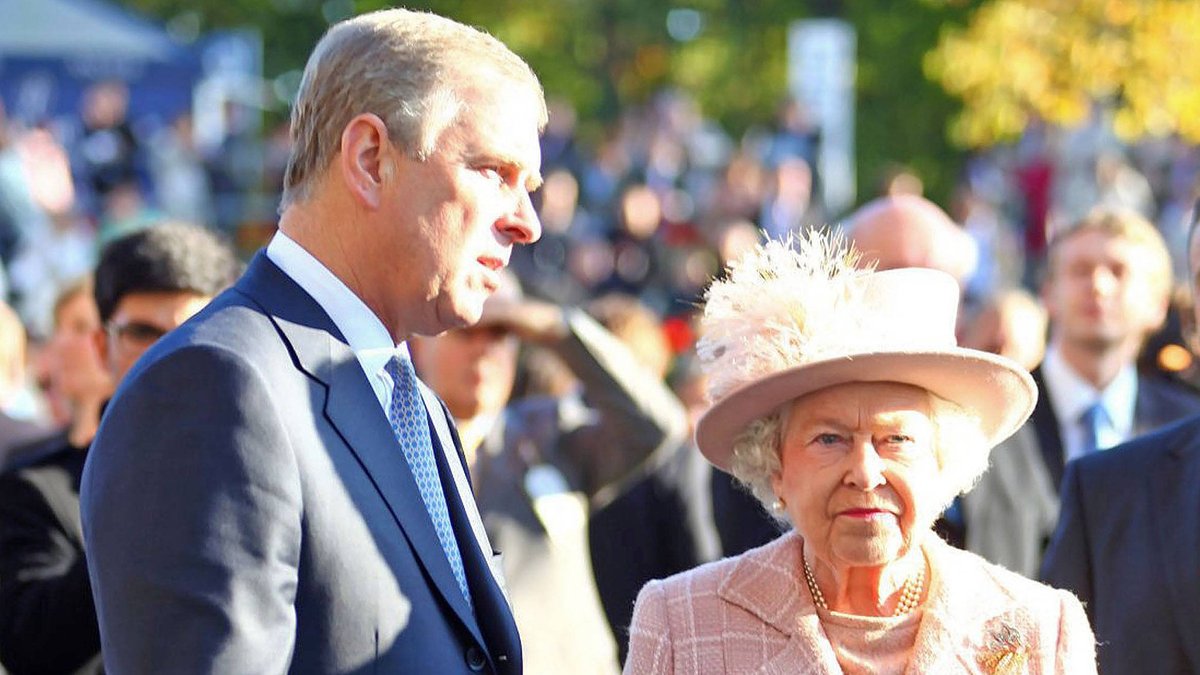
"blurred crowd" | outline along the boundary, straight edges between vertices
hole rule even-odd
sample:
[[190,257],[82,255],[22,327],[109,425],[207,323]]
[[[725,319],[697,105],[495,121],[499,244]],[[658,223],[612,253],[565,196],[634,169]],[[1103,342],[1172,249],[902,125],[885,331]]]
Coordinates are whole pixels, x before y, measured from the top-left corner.
[[[973,153],[945,210],[922,198],[922,178],[898,163],[868,182],[874,189],[852,213],[833,213],[821,202],[821,134],[801,104],[782,104],[776,119],[737,138],[706,117],[692,97],[666,90],[641,107],[631,108],[594,144],[581,140],[571,106],[553,101],[542,147],[544,185],[534,197],[544,231],[539,242],[513,251],[514,291],[493,304],[480,329],[414,345],[416,367],[453,412],[474,465],[483,515],[505,513],[505,493],[489,482],[487,458],[512,443],[525,465],[509,489],[529,493],[524,512],[571,567],[562,584],[576,588],[580,569],[596,582],[589,620],[606,621],[621,654],[635,591],[647,580],[745,550],[777,534],[777,524],[723,474],[713,473],[689,444],[689,429],[706,405],[693,353],[695,316],[706,283],[750,245],[825,225],[841,229],[880,267],[922,266],[943,269],[960,280],[963,291],[960,343],[1013,357],[1031,370],[1038,368],[1055,327],[1043,304],[1049,241],[1102,207],[1124,219],[1143,219],[1166,245],[1173,285],[1187,281],[1187,232],[1200,187],[1200,150],[1174,137],[1128,145],[1117,140],[1101,108],[1085,123],[1069,130],[1036,124],[1015,144]],[[267,239],[255,209],[261,195],[277,195],[289,149],[285,127],[257,140],[232,131],[224,142],[202,149],[186,113],[161,129],[147,130],[128,117],[130,92],[118,82],[98,83],[84,98],[78,119],[28,126],[0,116],[0,258],[4,296],[13,310],[0,313],[0,411],[16,426],[3,439],[9,466],[27,466],[32,439],[65,433],[68,447],[87,448],[115,381],[92,336],[103,329],[89,278],[105,245],[167,222],[197,223],[240,245],[243,257]],[[1141,373],[1185,390],[1199,378],[1185,339],[1187,294],[1177,293],[1171,314],[1136,330]],[[558,432],[568,418],[582,434],[545,441],[523,426],[512,439],[488,426],[511,402],[538,397],[556,402]],[[600,466],[584,441],[615,422],[643,444],[623,440],[631,453],[621,465]],[[552,618],[580,608],[521,606],[521,593],[536,594],[551,573],[533,566],[526,575],[512,575],[519,622],[542,611]],[[451,376],[439,387],[439,370],[481,364],[479,379],[504,375],[493,390],[455,391]],[[1038,540],[1023,559],[1004,562],[1034,577],[1058,504],[1039,511]],[[944,536],[971,547],[970,500],[953,506],[942,523]],[[548,307],[569,308],[569,334],[554,336],[533,324]],[[1097,226],[1116,239],[1140,240],[1139,225]],[[538,444],[581,448],[548,463]],[[614,335],[638,364],[611,355]],[[153,334],[113,334],[125,341],[152,343]],[[564,492],[583,496],[579,505],[549,498]],[[578,393],[575,412],[559,403]]]

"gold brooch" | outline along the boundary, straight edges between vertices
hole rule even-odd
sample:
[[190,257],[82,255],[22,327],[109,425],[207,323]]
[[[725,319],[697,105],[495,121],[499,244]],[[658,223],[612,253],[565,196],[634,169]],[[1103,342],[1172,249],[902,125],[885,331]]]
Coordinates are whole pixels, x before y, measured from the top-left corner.
[[1029,656],[1028,647],[1021,633],[1009,624],[1005,623],[989,632],[986,646],[977,659],[979,664],[985,671],[994,675],[1008,675],[1026,672],[1026,666]]

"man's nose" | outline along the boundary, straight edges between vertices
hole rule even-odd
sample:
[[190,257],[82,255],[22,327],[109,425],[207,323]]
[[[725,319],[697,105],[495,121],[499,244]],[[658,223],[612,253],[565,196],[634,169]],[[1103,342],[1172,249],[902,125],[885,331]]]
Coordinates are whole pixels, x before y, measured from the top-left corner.
[[519,195],[514,211],[502,218],[498,226],[501,232],[515,244],[532,244],[540,238],[542,231],[540,220],[532,203],[530,195],[522,190]]
[[1106,296],[1114,292],[1117,286],[1118,282],[1117,276],[1110,269],[1103,267],[1099,267],[1093,272],[1092,279],[1092,284],[1093,288],[1098,294]]

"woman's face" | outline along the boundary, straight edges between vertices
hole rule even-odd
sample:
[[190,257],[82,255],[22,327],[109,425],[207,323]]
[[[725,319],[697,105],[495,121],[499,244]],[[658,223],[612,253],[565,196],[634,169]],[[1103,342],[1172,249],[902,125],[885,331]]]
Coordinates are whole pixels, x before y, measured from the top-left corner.
[[851,383],[827,388],[797,399],[785,413],[781,449],[781,470],[773,479],[774,491],[784,501],[788,515],[812,552],[827,564],[838,567],[869,567],[887,564],[911,550],[931,527],[946,491],[940,484],[940,469],[934,445],[936,428],[931,418],[930,397],[924,389],[896,383]]

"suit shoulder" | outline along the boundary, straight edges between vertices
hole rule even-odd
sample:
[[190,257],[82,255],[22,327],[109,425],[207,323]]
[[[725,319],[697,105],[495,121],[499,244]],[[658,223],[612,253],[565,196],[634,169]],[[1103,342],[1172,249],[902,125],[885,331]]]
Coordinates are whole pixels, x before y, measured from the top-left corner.
[[1165,377],[1156,375],[1139,375],[1138,380],[1138,386],[1141,392],[1140,396],[1148,400],[1157,410],[1161,414],[1177,418],[1200,413],[1200,393],[1185,383]]
[[1194,441],[1200,434],[1200,413],[1174,422],[1157,430],[1143,435],[1107,450],[1078,459],[1072,462],[1076,470],[1094,479],[1103,476],[1110,476],[1125,482],[1131,470],[1142,472],[1146,466],[1165,460],[1171,453],[1182,451],[1200,452],[1200,443]]

